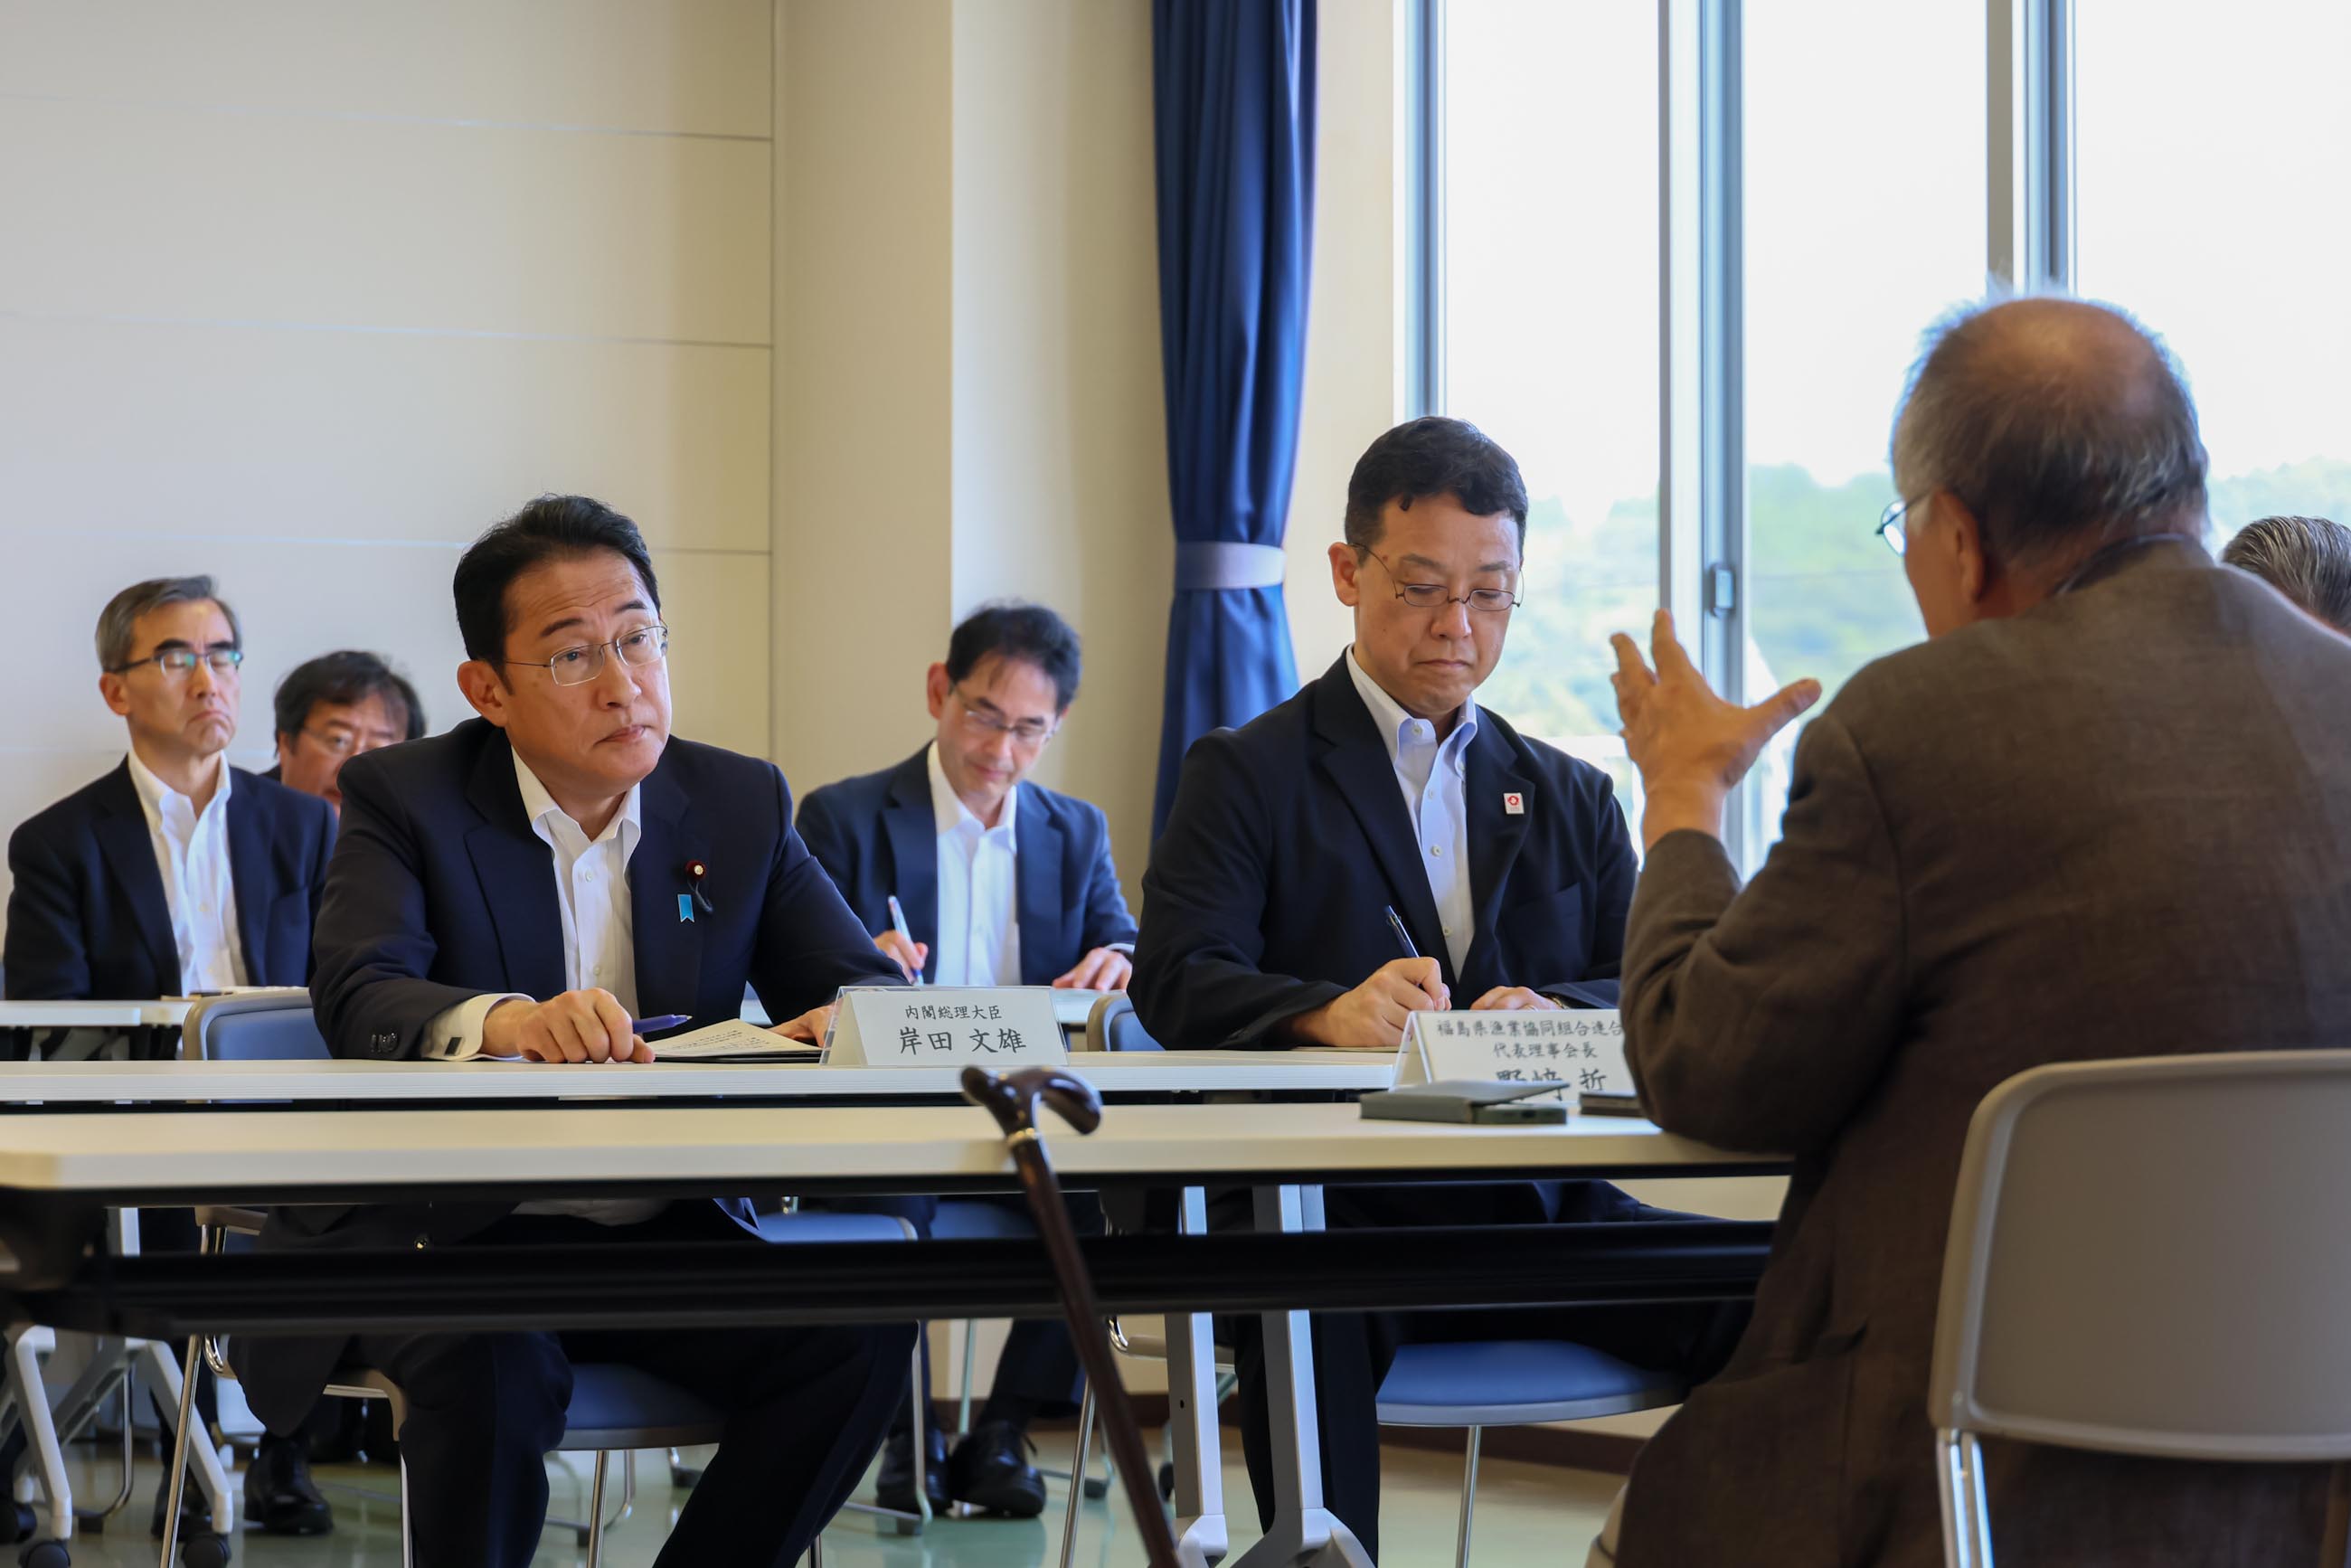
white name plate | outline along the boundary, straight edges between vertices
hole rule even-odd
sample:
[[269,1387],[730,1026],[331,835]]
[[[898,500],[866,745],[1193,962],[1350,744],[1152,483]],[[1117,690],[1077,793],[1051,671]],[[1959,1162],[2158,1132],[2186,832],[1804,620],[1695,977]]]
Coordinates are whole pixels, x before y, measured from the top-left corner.
[[1625,1063],[1621,1015],[1615,1010],[1495,1010],[1412,1013],[1409,1020],[1397,1080],[1399,1086],[1450,1080],[1479,1080],[1556,1083],[1564,1092],[1632,1094],[1635,1087]]
[[978,1064],[1000,1072],[1036,1063],[1065,1065],[1069,1056],[1050,989],[1043,988],[844,988],[821,1061],[828,1065],[936,1067]]

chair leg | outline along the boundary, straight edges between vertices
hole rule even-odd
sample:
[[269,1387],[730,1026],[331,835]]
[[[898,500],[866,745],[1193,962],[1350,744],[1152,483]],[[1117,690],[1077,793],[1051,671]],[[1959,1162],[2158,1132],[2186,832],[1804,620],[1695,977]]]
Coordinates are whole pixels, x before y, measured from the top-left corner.
[[603,1506],[610,1458],[610,1451],[599,1450],[595,1458],[589,1511],[590,1532],[586,1552],[586,1568],[600,1568],[602,1534]]
[[1456,1568],[1468,1568],[1482,1429],[1473,1425],[1467,1431],[1465,1470],[1461,1492],[1457,1543]]
[[912,1356],[912,1383],[907,1397],[915,1403],[906,1418],[913,1424],[906,1427],[914,1435],[914,1535],[919,1535],[931,1521],[931,1391],[922,1376],[922,1336],[931,1332],[928,1325],[914,1331],[914,1353]]
[[[1072,1477],[1082,1478],[1088,1470],[1096,1408],[1095,1390],[1090,1379],[1082,1393],[1071,1468]],[[1072,1568],[1077,1533],[1084,1489],[1081,1481],[1073,1481],[1070,1489],[1065,1518],[1065,1528],[1061,1557],[1061,1568]]]
[[808,1568],[823,1568],[821,1539],[820,1535],[811,1540],[807,1558]]
[[958,1441],[968,1436],[971,1428],[974,1369],[977,1327],[977,1320],[965,1319],[960,1370],[960,1389],[956,1435]]
[[1972,1434],[1942,1428],[1937,1433],[1938,1492],[1947,1568],[1992,1568],[1991,1546],[1979,1445]]

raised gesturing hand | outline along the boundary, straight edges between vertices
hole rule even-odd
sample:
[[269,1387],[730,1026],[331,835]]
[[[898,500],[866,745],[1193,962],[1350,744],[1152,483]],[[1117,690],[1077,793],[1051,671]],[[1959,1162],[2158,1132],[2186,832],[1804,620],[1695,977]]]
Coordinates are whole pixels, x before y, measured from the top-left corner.
[[1677,638],[1670,612],[1660,609],[1652,622],[1651,662],[1645,661],[1633,639],[1621,632],[1610,638],[1619,664],[1612,678],[1628,754],[1640,772],[1646,801],[1643,827],[1645,844],[1653,844],[1666,833],[1687,826],[1720,837],[1723,799],[1746,773],[1771,737],[1817,702],[1823,689],[1815,679],[1796,680],[1762,703],[1744,708],[1713,694]]

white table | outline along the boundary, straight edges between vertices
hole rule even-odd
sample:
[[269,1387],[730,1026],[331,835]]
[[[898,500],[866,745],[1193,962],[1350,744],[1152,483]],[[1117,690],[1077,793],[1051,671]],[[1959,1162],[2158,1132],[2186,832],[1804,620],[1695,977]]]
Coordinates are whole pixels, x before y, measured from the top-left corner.
[[[0,1103],[181,1103],[280,1101],[394,1105],[403,1102],[485,1103],[580,1099],[707,1100],[961,1099],[958,1068],[825,1066],[810,1063],[595,1065],[478,1061],[460,1063],[338,1060],[334,1061],[0,1063]],[[1069,1067],[1109,1100],[1144,1094],[1367,1092],[1390,1086],[1396,1058],[1384,1053],[1301,1050],[1285,1051],[1071,1052]]]
[[[404,1199],[704,1191],[1003,1190],[1014,1184],[1013,1166],[994,1120],[971,1104],[742,1106],[637,1105],[623,1115],[592,1106],[544,1105],[470,1111],[350,1110],[325,1116],[224,1108],[19,1114],[0,1119],[0,1199],[23,1205],[66,1199],[130,1205]],[[1252,1186],[1260,1213],[1285,1230],[1315,1228],[1321,1181],[1751,1173],[1779,1162],[1721,1152],[1625,1118],[1579,1118],[1561,1127],[1481,1127],[1364,1120],[1351,1104],[1123,1104],[1084,1138],[1049,1122],[1046,1134],[1056,1166],[1072,1187],[1148,1184],[1186,1188],[1186,1228],[1196,1228],[1204,1186]],[[1276,1524],[1235,1566],[1367,1562],[1322,1502],[1306,1312],[1265,1313],[1269,1376],[1291,1396],[1275,1401]],[[1208,1317],[1172,1312],[1168,1324],[1183,1561],[1202,1566],[1226,1546]]]
[[0,1028],[179,1028],[193,1004],[185,1000],[128,1000],[71,999],[64,1000],[0,1000]]

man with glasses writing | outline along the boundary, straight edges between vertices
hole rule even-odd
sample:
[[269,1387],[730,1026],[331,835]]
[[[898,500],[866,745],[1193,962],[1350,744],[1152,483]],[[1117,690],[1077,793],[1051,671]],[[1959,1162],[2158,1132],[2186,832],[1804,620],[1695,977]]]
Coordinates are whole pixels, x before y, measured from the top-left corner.
[[[1354,642],[1325,674],[1250,725],[1206,736],[1192,747],[1148,873],[1132,993],[1142,1024],[1168,1049],[1299,1045],[1395,1052],[1411,1013],[1440,1009],[1531,1009],[1616,1006],[1620,955],[1636,870],[1626,826],[1607,775],[1516,730],[1473,697],[1499,662],[1520,590],[1529,500],[1515,461],[1466,422],[1432,415],[1389,430],[1361,457],[1349,483],[1343,538],[1328,550],[1336,597],[1353,612]],[[1714,1312],[1639,1308],[1455,1314],[1315,1314],[1312,1319],[1324,1502],[1376,1558],[1379,1490],[1375,1396],[1399,1343],[1417,1340],[1571,1338],[1647,1368],[1698,1368],[1719,1341]],[[1325,1218],[1332,1227],[1536,1223],[1667,1218],[1602,1181],[1328,1189]],[[1272,1461],[1257,1320],[1241,1319],[1244,1447],[1261,1514],[1270,1522]]]
[[[659,587],[634,523],[594,499],[549,496],[485,533],[459,560],[453,590],[466,659],[458,684],[478,716],[441,736],[356,757],[342,769],[343,821],[318,922],[314,1002],[329,1045],[340,1057],[611,1063],[616,1075],[659,1054],[636,1020],[676,1014],[699,1026],[737,1016],[747,981],[789,1032],[813,1038],[838,988],[899,980],[791,829],[789,790],[772,763],[673,737]],[[522,1568],[536,1557],[549,1493],[543,1455],[563,1433],[575,1360],[632,1364],[704,1397],[725,1416],[724,1438],[657,1562],[796,1564],[865,1469],[904,1389],[912,1324],[634,1333],[382,1333],[236,1342],[251,1406],[275,1430],[288,1431],[338,1364],[350,1359],[385,1373],[407,1396],[401,1443],[417,1561]],[[265,1249],[719,1240],[760,1245],[748,1201],[629,1199],[279,1209],[261,1236]]]
[[[12,878],[2,970],[10,999],[150,998],[249,986],[301,986],[308,980],[312,921],[323,885],[336,824],[326,804],[228,764],[225,753],[238,725],[242,646],[238,619],[207,576],[149,580],[121,591],[103,609],[95,632],[101,696],[129,730],[128,755],[121,765],[23,823],[11,837],[7,857]],[[247,1515],[274,1534],[313,1534],[331,1529],[331,1510],[309,1480],[302,1444],[289,1437],[265,1441],[247,1476]],[[150,1211],[144,1241],[152,1249],[193,1248],[194,1228],[183,1211]],[[165,1489],[158,1488],[155,1521],[161,1521]]]
[[[1105,816],[1099,808],[1027,781],[1077,698],[1081,654],[1077,633],[1052,610],[1028,603],[986,605],[954,629],[944,662],[929,667],[925,695],[935,734],[924,748],[892,768],[811,790],[800,806],[798,828],[856,913],[908,978],[946,985],[1124,988],[1136,929],[1117,880]],[[1032,1518],[1045,1506],[1043,1482],[1023,1451],[1031,1417],[1073,1407],[1082,1389],[1074,1348],[1057,1322],[1017,1322],[998,1364],[992,1394],[972,1432],[949,1458],[935,1432],[926,1437],[935,1510],[950,1499],[989,1512]],[[877,1487],[883,1506],[911,1508],[914,1499],[910,1428],[893,1431]],[[935,1198],[860,1200],[858,1209],[900,1214],[927,1231]],[[1100,1229],[1100,1209],[1089,1200],[1072,1207],[1082,1228]]]

